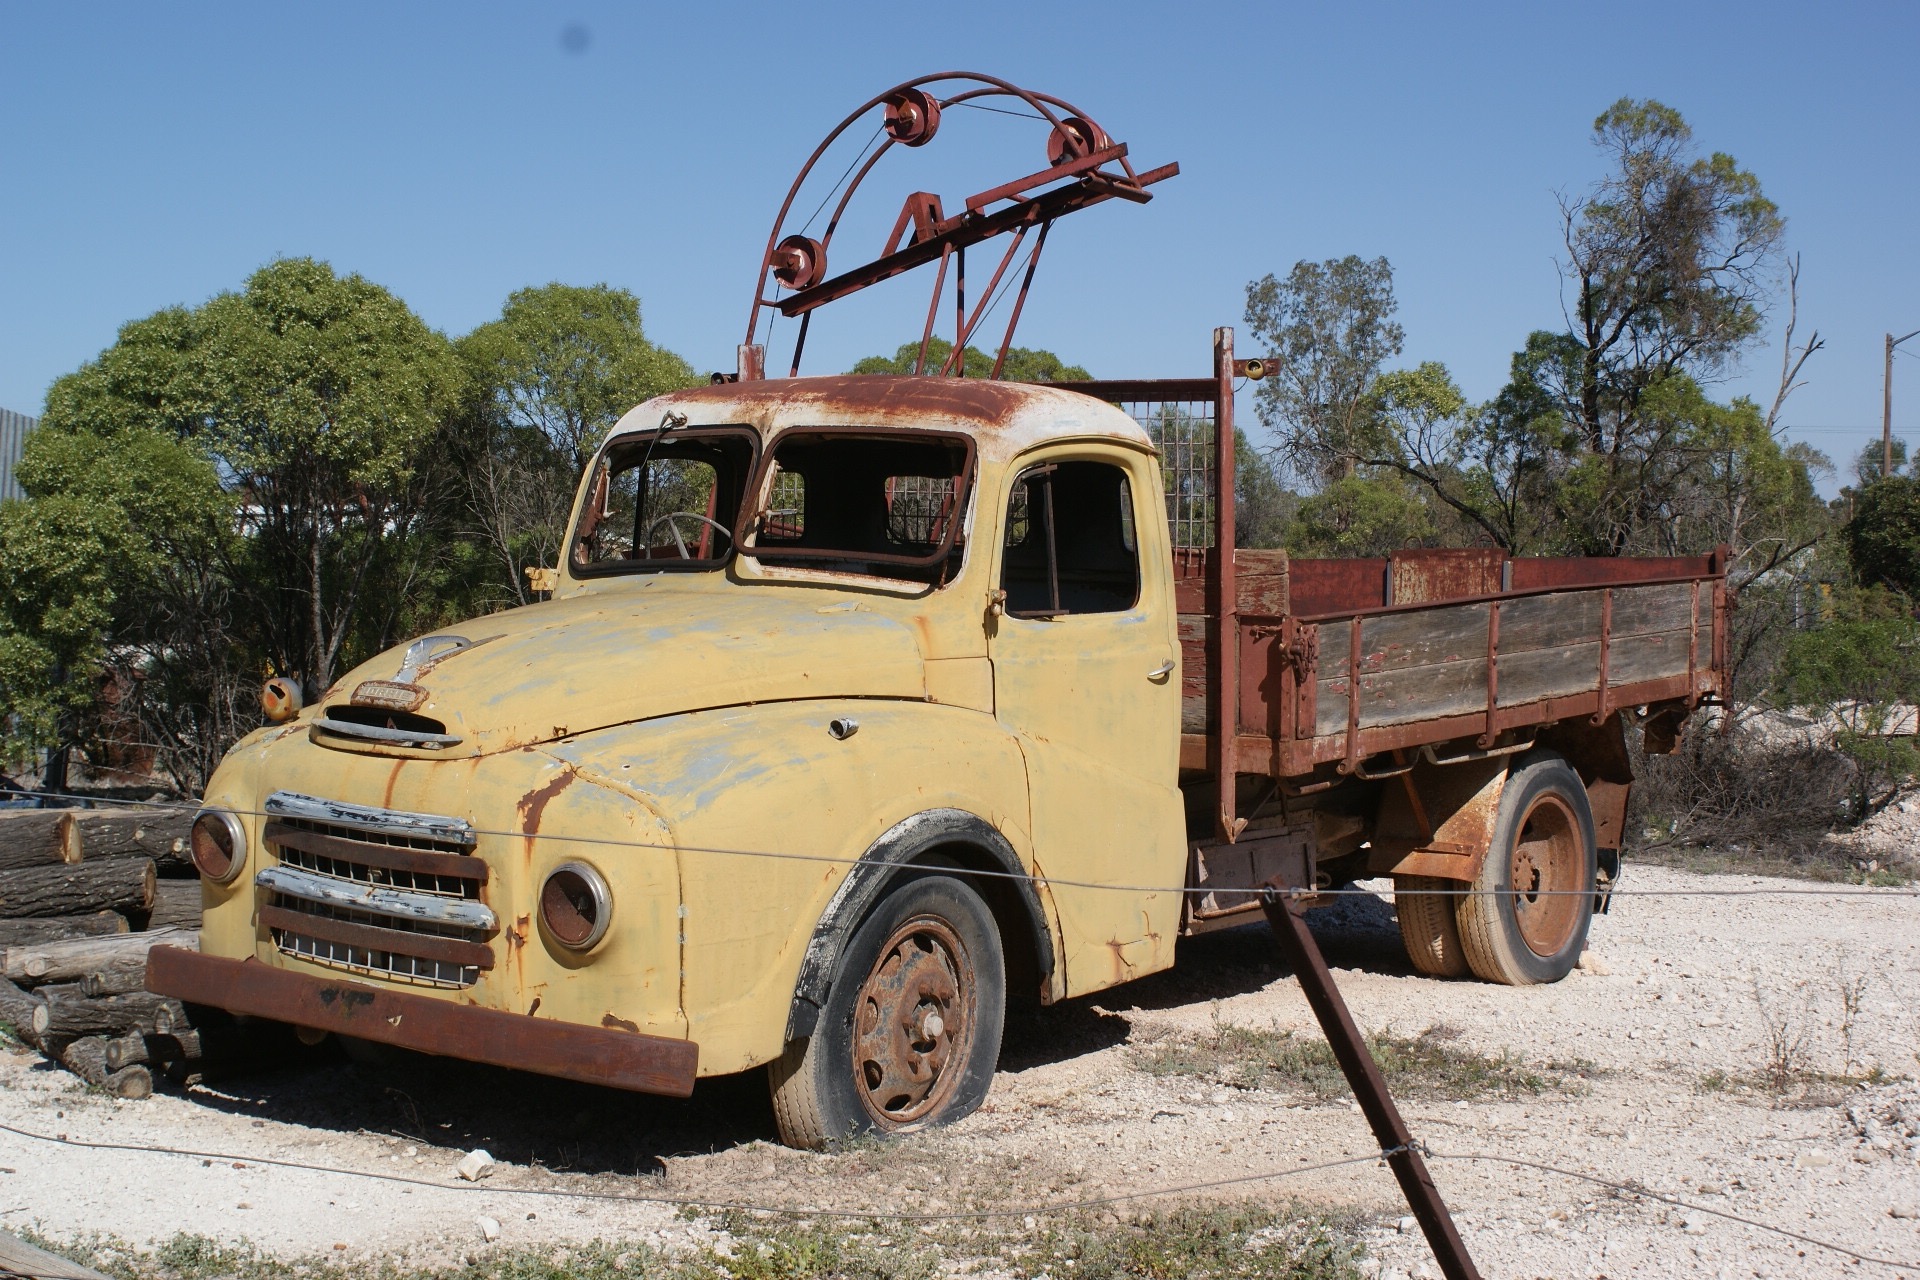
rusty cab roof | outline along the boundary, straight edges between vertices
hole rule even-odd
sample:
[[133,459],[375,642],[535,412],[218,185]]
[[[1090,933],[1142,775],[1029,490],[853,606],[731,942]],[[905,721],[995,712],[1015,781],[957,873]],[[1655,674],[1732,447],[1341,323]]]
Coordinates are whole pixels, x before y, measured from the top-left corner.
[[1095,438],[1153,451],[1153,442],[1136,421],[1107,402],[1055,385],[930,376],[838,375],[719,383],[663,394],[626,413],[611,435],[654,430],[667,410],[685,413],[692,424],[748,423],[766,439],[793,426],[866,426],[957,430],[973,437],[983,457],[1003,462],[1033,445],[1053,439]]

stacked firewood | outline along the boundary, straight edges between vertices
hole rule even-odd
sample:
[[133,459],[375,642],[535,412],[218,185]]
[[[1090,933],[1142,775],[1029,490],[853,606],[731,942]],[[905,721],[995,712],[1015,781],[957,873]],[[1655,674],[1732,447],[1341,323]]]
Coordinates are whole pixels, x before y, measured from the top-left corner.
[[202,892],[186,850],[192,809],[137,808],[0,811],[0,1026],[92,1084],[122,1097],[144,1097],[153,1090],[153,1067],[172,1064],[186,1070],[203,1055],[202,1037],[179,1002],[144,991],[146,953],[154,944],[197,948]]

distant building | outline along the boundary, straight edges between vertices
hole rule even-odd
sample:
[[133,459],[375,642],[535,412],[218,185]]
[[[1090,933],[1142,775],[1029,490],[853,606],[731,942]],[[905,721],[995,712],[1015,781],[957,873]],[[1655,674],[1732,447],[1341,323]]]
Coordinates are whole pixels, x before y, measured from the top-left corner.
[[15,468],[22,455],[26,437],[38,424],[38,420],[0,407],[0,500],[21,498],[25,496],[15,476]]

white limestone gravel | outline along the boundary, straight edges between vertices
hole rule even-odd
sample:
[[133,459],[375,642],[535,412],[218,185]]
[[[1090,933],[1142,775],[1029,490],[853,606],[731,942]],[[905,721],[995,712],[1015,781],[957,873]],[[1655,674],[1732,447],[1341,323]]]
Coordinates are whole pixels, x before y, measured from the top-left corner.
[[[1140,1071],[1136,1044],[1151,1036],[1206,1033],[1218,1023],[1312,1031],[1312,1014],[1257,926],[1186,942],[1176,971],[1013,1021],[993,1094],[981,1112],[947,1131],[828,1157],[779,1149],[758,1080],[714,1081],[686,1102],[642,1099],[422,1058],[376,1072],[335,1059],[138,1103],[105,1099],[27,1054],[0,1052],[0,1124],[79,1139],[194,1148],[237,1157],[216,1160],[49,1145],[0,1131],[0,1227],[30,1226],[57,1237],[104,1231],[145,1247],[187,1230],[284,1254],[455,1260],[482,1249],[603,1237],[672,1245],[713,1238],[660,1205],[514,1196],[514,1188],[725,1197],[769,1203],[924,1209],[983,1202],[1044,1203],[1278,1171],[1375,1149],[1352,1105]],[[1486,1100],[1427,1099],[1403,1105],[1414,1133],[1442,1155],[1492,1154],[1570,1169],[1686,1200],[1685,1208],[1514,1165],[1437,1158],[1432,1171],[1487,1277],[1902,1275],[1699,1211],[1748,1217],[1884,1258],[1920,1263],[1920,897],[1621,896],[1595,927],[1587,965],[1557,986],[1519,989],[1425,979],[1410,972],[1385,898],[1349,899],[1314,922],[1345,996],[1362,1026],[1410,1033],[1444,1025],[1465,1045],[1538,1063],[1588,1061],[1597,1069],[1582,1089]],[[1294,1196],[1370,1214],[1368,1271],[1386,1280],[1437,1271],[1386,1170],[1369,1164],[1221,1190],[1218,1196]],[[1809,884],[1648,868],[1629,873],[1633,890],[1808,888]],[[1784,1099],[1754,1087],[1779,1043],[1796,1044],[1791,1067],[1836,1078],[1880,1071],[1877,1084],[1816,1082]],[[411,1186],[262,1165],[265,1156],[420,1178]],[[458,1160],[483,1145],[499,1163],[485,1183],[460,1182]]]

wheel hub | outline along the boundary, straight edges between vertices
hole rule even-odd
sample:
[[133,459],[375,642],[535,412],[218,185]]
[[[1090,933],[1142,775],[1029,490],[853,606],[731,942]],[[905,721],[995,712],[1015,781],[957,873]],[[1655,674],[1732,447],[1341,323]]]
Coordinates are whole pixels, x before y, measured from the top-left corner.
[[1591,888],[1580,883],[1584,866],[1579,828],[1571,810],[1556,795],[1542,794],[1527,811],[1510,856],[1510,880],[1515,918],[1522,939],[1533,953],[1546,959],[1556,955],[1568,945],[1581,920],[1581,893]]
[[975,987],[970,957],[947,922],[929,917],[907,921],[889,938],[862,987],[856,1008],[853,1063],[864,1104],[874,1119],[893,1126],[909,1124],[936,1111],[957,1084],[957,1072],[947,1070],[950,1063],[965,1061],[973,1032],[969,1013]]

